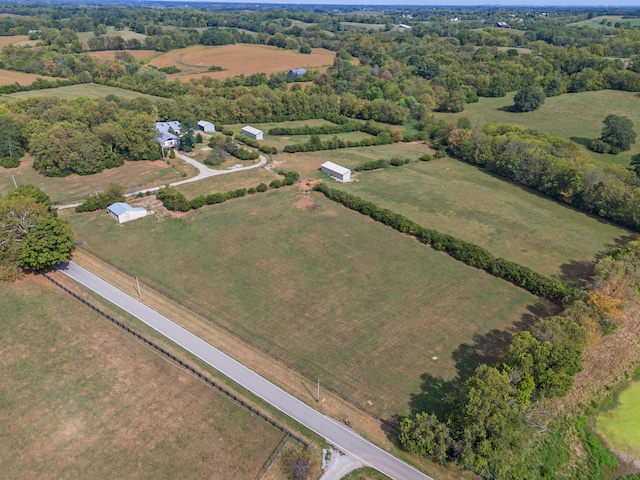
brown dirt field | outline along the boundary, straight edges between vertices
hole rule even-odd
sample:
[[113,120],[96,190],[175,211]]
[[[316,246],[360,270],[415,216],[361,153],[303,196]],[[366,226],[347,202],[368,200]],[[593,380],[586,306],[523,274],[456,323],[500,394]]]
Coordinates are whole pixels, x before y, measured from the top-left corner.
[[0,406],[0,424],[4,440],[0,445],[0,454],[5,478],[192,478],[237,479],[253,478],[282,436],[279,431],[134,339],[39,276],[29,276],[20,282],[3,287],[2,337],[3,399]]
[[[146,58],[151,57],[157,54],[157,52],[152,50],[125,50],[129,53],[137,60],[141,60]],[[94,58],[105,60],[114,60],[115,56],[116,50],[111,50],[109,51],[102,51],[90,52],[89,55]]]
[[21,85],[29,85],[39,78],[42,78],[50,80],[55,80],[55,78],[32,74],[8,70],[0,69],[0,85],[17,83]]
[[[261,72],[268,74],[287,71],[293,68],[309,68],[326,67],[332,63],[336,53],[320,48],[312,48],[312,53],[308,55],[301,54],[296,51],[285,50],[270,46],[261,45],[237,44],[232,45],[213,47],[199,45],[168,52],[153,59],[150,63],[158,67],[175,66],[182,69],[182,73],[168,76],[171,78],[177,78],[183,80],[205,76],[218,79],[223,79],[241,74],[249,75]],[[226,70],[219,72],[208,72],[207,68],[215,65],[222,67]]]
[[29,40],[29,39],[28,35],[16,35],[12,36],[0,36],[0,47],[3,47],[12,44],[17,44],[17,43]]

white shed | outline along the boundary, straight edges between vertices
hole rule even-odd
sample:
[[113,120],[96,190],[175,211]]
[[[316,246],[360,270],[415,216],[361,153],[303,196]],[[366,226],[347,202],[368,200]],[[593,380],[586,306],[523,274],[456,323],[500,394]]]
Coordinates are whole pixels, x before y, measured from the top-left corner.
[[341,182],[350,182],[351,170],[329,161],[327,161],[321,165],[321,171],[329,175],[337,180]]
[[263,140],[264,132],[254,127],[250,126],[247,126],[243,127],[241,132],[242,134],[247,136],[256,140]]
[[128,221],[134,220],[148,215],[148,211],[143,207],[133,207],[123,202],[117,202],[107,207],[108,213],[120,223],[124,223]]
[[204,120],[200,120],[197,124],[200,131],[202,131],[205,133],[215,133],[216,131],[214,124],[210,122]]

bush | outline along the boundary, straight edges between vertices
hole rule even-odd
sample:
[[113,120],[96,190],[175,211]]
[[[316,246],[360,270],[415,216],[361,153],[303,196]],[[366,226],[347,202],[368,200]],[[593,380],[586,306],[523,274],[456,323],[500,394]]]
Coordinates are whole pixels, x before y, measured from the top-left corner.
[[438,158],[442,158],[446,157],[446,152],[444,149],[440,149],[436,151],[434,157],[440,159]]
[[176,155],[174,149],[175,148],[171,148],[169,155],[170,160],[171,159],[175,159],[176,157]]
[[394,157],[390,159],[389,164],[393,166],[401,166],[410,163],[410,159],[406,158],[396,157]]
[[5,168],[15,168],[19,166],[20,162],[19,158],[9,157],[4,157],[0,158],[0,165],[4,167]]
[[211,166],[216,166],[222,164],[226,159],[228,154],[223,150],[217,147],[212,147],[212,149],[207,155],[204,161],[205,164]]
[[184,194],[174,187],[166,187],[159,190],[156,195],[157,198],[162,201],[163,204],[168,210],[186,212],[192,208],[191,203],[186,198]]
[[271,182],[269,186],[276,189],[281,187],[285,185],[284,184],[283,180],[277,179]]
[[435,158],[430,154],[429,153],[422,155],[419,159],[420,161],[429,162],[427,161],[431,161]]
[[283,181],[283,185],[291,185],[298,181],[300,177],[300,176],[297,172],[293,171],[289,172],[287,172]]
[[257,191],[257,189],[253,187],[250,187],[247,191],[248,194],[255,194]]
[[597,153],[599,153],[606,154],[610,152],[611,148],[611,146],[600,139],[596,139],[592,141],[591,141],[589,145],[589,149]]
[[190,201],[190,205],[192,209],[196,209],[200,208],[205,205],[205,198],[203,195],[199,195],[201,196],[196,197]]
[[537,109],[544,104],[545,94],[541,88],[534,86],[528,86],[516,93],[514,100],[513,111],[518,112],[529,112]]
[[265,192],[268,190],[268,186],[264,183],[260,183],[256,188],[256,191],[259,192]]
[[207,195],[205,198],[205,203],[208,205],[219,203],[221,203],[225,201],[229,198],[229,194],[227,193],[215,193],[213,194]]

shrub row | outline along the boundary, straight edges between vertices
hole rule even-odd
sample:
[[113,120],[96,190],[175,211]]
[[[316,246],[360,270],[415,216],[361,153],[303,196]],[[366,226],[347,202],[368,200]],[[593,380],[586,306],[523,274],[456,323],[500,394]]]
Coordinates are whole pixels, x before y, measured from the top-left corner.
[[240,134],[236,136],[236,140],[237,140],[245,144],[255,148],[264,153],[270,154],[274,154],[278,153],[276,148],[271,146],[262,144],[256,140],[252,138],[245,135]]
[[266,192],[269,187],[274,188],[279,188],[283,186],[291,185],[299,179],[299,174],[294,171],[283,173],[285,179],[274,179],[268,187],[265,183],[260,183],[258,186],[247,189],[243,188],[220,193],[215,193],[207,195],[201,195],[189,201],[184,194],[175,187],[166,187],[161,189],[157,192],[156,196],[168,210],[185,212],[194,209],[198,209],[205,205],[210,205],[224,202],[229,199],[243,197],[248,193],[253,194],[257,192]]
[[89,212],[107,208],[110,204],[117,202],[124,202],[125,200],[124,196],[119,195],[115,195],[110,192],[106,191],[101,193],[97,195],[89,195],[82,204],[76,207],[75,212]]
[[318,137],[314,135],[307,143],[301,144],[294,144],[285,146],[283,151],[288,153],[305,152],[310,152],[324,150],[328,150],[366,146],[381,145],[393,143],[393,138],[387,131],[375,137],[365,138],[359,141],[350,141],[334,137],[331,139],[323,141]]
[[355,131],[359,131],[362,124],[358,122],[351,122],[340,125],[333,124],[329,124],[317,126],[312,126],[306,125],[299,127],[275,127],[269,130],[268,134],[275,135],[307,135],[334,134],[351,132]]
[[495,276],[511,282],[518,286],[523,288],[534,294],[555,302],[561,302],[569,295],[573,293],[573,289],[561,281],[538,273],[529,268],[503,258],[496,257],[485,249],[479,246],[440,232],[423,227],[408,218],[355,196],[320,183],[315,186],[314,190],[323,193],[329,198],[370,217],[401,232],[413,235],[423,243],[431,245],[434,249],[444,251],[454,258],[474,267],[482,269]]
[[411,162],[411,160],[407,158],[396,157],[392,157],[390,160],[384,159],[373,160],[365,162],[354,168],[353,167],[353,171],[367,171],[381,169],[385,168],[389,166],[401,166],[407,164]]

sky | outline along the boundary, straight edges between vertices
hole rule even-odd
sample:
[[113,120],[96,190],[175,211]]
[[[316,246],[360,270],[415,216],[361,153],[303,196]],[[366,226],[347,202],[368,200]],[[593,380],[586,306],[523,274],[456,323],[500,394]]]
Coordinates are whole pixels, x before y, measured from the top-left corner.
[[[508,6],[528,6],[543,7],[547,6],[596,7],[606,8],[617,7],[633,7],[640,8],[640,0],[611,0],[611,2],[603,2],[603,0],[431,0],[427,1],[421,0],[259,0],[254,4],[278,4],[307,5],[311,4],[320,5],[348,5],[377,6],[385,5],[396,6],[400,5],[415,6],[449,6],[453,7],[460,6],[489,6],[493,5]],[[214,3],[251,3],[245,0],[213,0]],[[205,2],[209,0],[187,0],[187,3],[192,1]]]

